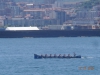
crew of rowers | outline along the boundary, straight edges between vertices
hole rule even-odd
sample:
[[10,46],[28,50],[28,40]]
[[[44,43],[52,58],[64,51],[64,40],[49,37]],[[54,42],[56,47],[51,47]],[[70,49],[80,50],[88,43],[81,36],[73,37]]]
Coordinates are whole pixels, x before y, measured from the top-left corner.
[[[69,56],[71,55],[69,53],[66,57],[65,53],[63,56],[60,54],[57,56],[55,53],[53,57],[51,53],[49,57],[46,53],[44,56],[42,54],[41,57],[47,57],[54,58],[58,57],[56,58],[64,57],[62,58],[71,57],[73,56]],[[74,58],[76,56],[75,52],[74,54]]]

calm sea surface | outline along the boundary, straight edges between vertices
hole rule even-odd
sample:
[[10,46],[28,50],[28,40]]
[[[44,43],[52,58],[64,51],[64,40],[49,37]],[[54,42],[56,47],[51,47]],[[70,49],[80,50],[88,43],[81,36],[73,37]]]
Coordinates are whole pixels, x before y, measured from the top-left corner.
[[[13,1],[20,2],[24,2],[22,1],[30,2],[43,3],[45,1],[43,0],[15,0]],[[84,1],[88,1],[86,0],[57,0],[55,1],[62,2],[77,2]]]
[[[60,37],[62,38],[15,38],[9,39],[11,38],[5,39],[0,39],[0,75],[100,75],[100,37],[74,37],[66,38]],[[77,55],[82,55],[82,58],[80,59],[34,59],[34,53],[39,54],[66,54],[70,53],[72,56],[74,51]]]

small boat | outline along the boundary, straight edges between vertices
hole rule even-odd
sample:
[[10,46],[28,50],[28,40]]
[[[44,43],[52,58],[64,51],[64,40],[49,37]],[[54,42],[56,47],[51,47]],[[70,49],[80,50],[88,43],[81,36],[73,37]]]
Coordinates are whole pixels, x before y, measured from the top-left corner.
[[46,55],[42,55],[34,54],[34,59],[38,59],[47,58],[81,58],[81,55],[75,56],[77,55],[72,56],[68,55],[68,56],[65,55],[61,56],[61,54],[57,56],[57,55],[52,56],[50,53],[49,57],[46,53]]

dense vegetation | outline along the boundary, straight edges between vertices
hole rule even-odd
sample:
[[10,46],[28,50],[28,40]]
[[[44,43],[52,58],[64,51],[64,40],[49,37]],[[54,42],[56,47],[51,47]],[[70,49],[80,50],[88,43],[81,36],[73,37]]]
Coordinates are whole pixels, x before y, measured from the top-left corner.
[[100,0],[88,0],[90,1],[83,2],[81,6],[83,8],[87,9],[91,9],[93,6],[98,5],[100,4]]

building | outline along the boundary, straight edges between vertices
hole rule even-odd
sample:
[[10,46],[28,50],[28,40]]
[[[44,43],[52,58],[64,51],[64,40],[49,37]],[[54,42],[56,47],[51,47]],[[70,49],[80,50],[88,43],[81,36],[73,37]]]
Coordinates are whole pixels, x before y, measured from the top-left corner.
[[54,7],[52,8],[63,8],[63,2],[56,1],[52,6]]
[[11,8],[10,8],[13,4],[14,6],[14,1],[12,0],[0,0],[0,16],[5,16],[3,15],[10,16],[11,16]]
[[4,20],[2,19],[0,19],[0,27],[3,26],[4,26]]
[[84,10],[85,11],[78,11],[76,17],[79,18],[83,18],[94,19],[96,17],[98,17],[98,12],[93,10],[88,11]]
[[93,10],[98,11],[100,11],[100,5],[96,5],[98,6],[94,6],[93,9]]
[[57,25],[57,21],[58,23],[57,19],[35,19],[21,18],[13,18],[9,19],[5,19],[4,21],[4,25],[7,26],[36,26],[41,27],[49,25]]
[[67,15],[65,11],[59,10],[55,10],[56,14],[56,19],[60,21],[59,22],[58,24],[62,25],[67,19]]
[[23,11],[24,16],[28,16],[33,18],[34,19],[43,19],[43,18],[45,15],[45,10],[39,9],[28,9]]
[[32,3],[30,4],[26,4],[26,9],[33,9],[34,8],[34,4]]
[[72,25],[95,25],[95,23],[96,25],[95,20],[91,19],[81,19],[77,18],[77,19],[72,20]]
[[54,4],[56,0],[44,0],[44,3],[47,4]]
[[20,10],[21,12],[20,7],[16,6],[11,6],[11,16],[14,17],[21,15],[20,14]]
[[67,9],[76,8],[78,6],[76,5],[80,5],[79,4],[75,2],[71,3],[73,2],[67,2],[63,4],[63,8],[69,8]]
[[5,14],[6,3],[2,0],[0,0],[0,16],[6,15]]
[[24,26],[25,22],[24,18],[13,18],[9,19],[5,19],[4,21],[4,25],[7,26]]

